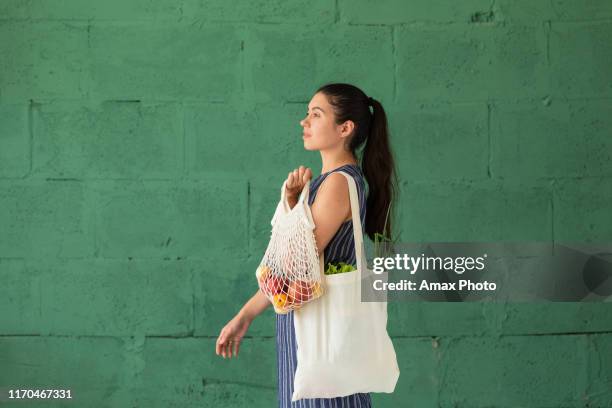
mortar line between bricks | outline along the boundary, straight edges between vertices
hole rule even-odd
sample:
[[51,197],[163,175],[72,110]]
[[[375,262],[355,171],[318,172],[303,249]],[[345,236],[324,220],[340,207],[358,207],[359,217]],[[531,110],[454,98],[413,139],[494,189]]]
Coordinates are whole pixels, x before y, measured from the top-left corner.
[[[445,104],[445,103],[458,105],[463,104],[477,104],[485,102],[494,102],[498,101],[504,103],[541,102],[542,97],[519,97],[506,99],[502,98],[462,99],[433,99],[423,98],[415,99],[412,104],[416,106],[423,103],[430,105]],[[228,101],[218,101],[214,102],[204,99],[184,99],[162,98],[149,98],[146,102],[155,103],[176,103],[180,102],[184,104],[217,103],[224,104],[228,104]],[[554,98],[562,102],[581,101],[605,101],[612,100],[612,96],[603,96],[599,94],[592,95],[570,96],[562,96]],[[37,98],[36,103],[41,103],[82,102],[82,98],[59,98]],[[98,98],[91,100],[100,102],[111,101],[123,101],[120,99],[113,99]],[[307,101],[287,101],[287,103],[307,103]]]
[[250,236],[251,226],[250,228],[251,220],[250,210],[251,202],[251,192],[250,190],[251,184],[250,180],[247,180],[247,197],[246,208],[247,206],[246,213],[246,221],[247,229],[246,227],[247,239],[247,254],[251,255],[251,243]]
[[551,26],[551,22],[552,21],[548,20],[544,23],[546,38],[545,36],[546,46],[546,56],[545,54],[547,67],[550,68],[550,38]]
[[334,23],[336,24],[340,21],[341,15],[340,11],[339,0],[335,0],[334,5]]
[[[190,19],[181,19],[178,23],[175,17],[164,19],[155,18],[145,19],[96,19],[97,23],[107,24],[111,25],[115,24],[125,26],[147,26],[153,22],[172,23],[179,27],[192,25],[199,22],[204,23],[215,28],[231,25],[245,25],[245,27],[270,26],[270,25],[282,27],[291,28],[295,26],[294,22],[261,21],[257,22],[250,20],[241,20],[205,19],[194,18]],[[495,26],[500,26],[500,23],[468,23],[462,20],[435,21],[425,20],[413,20],[396,24],[405,27],[413,28],[446,27],[451,26],[464,27],[476,24]],[[17,18],[0,18],[1,23],[25,22],[42,23],[87,23],[91,21],[91,18],[75,18],[71,19],[51,18],[33,18],[29,17]],[[603,23],[612,23],[612,18],[593,18],[591,19],[560,20],[556,19],[548,20],[556,24],[580,24]],[[348,21],[346,25],[357,27],[362,26],[366,27],[368,26],[381,27],[391,25],[388,23],[357,23]],[[338,20],[342,14],[339,12]]]
[[551,235],[551,239],[553,249],[555,246],[555,228],[554,230],[555,222],[554,202],[555,188],[555,184],[554,179],[551,184]]
[[268,386],[255,383],[251,382],[241,381],[237,381],[218,379],[219,378],[202,377],[202,384],[205,388],[209,383],[214,384],[231,384],[242,385],[257,388],[275,390],[277,386]]
[[492,178],[491,171],[491,109],[491,102],[487,100],[487,155],[488,153],[487,162],[487,172],[488,178]]
[[590,386],[589,376],[591,368],[590,365],[590,339],[587,335],[584,340],[584,343],[580,342],[575,342],[576,352],[581,354],[582,359],[585,363],[582,367],[582,374],[574,384],[575,386],[574,395],[588,395]]
[[[36,337],[47,338],[90,338],[113,339],[129,338],[134,337],[136,333],[123,334],[111,335],[113,334],[105,335],[72,334],[54,334],[20,333],[14,333],[12,334],[0,334],[0,338]],[[219,335],[204,335],[200,336],[188,335],[143,335],[144,339],[149,338],[156,339],[156,338],[179,339],[205,339],[216,340]],[[243,336],[243,339],[275,339],[275,336]]]
[[196,323],[196,299],[195,292],[196,290],[194,282],[195,282],[195,273],[196,268],[191,268],[191,276],[192,298],[192,322],[191,335],[194,336],[196,331],[195,325]]
[[[484,335],[480,334],[448,334],[414,335],[416,336],[404,335],[393,335],[389,337],[392,339],[424,339],[431,340],[432,338],[445,339],[468,338],[492,338],[515,337],[550,336],[564,336],[612,334],[612,330],[606,330],[605,331],[573,332],[528,333],[502,334],[492,333]],[[133,337],[134,333],[128,334],[106,335],[50,334],[41,334],[24,333],[20,334],[0,334],[0,338],[36,337],[49,338],[47,337],[68,338],[126,338]],[[158,339],[205,339],[216,340],[219,335],[145,335],[144,338]],[[253,336],[246,335],[242,339],[274,339],[276,336]]]
[[32,174],[33,168],[33,155],[34,133],[34,123],[33,125],[34,117],[34,112],[33,114],[34,106],[34,101],[30,98],[30,103],[28,109],[28,126],[29,148],[29,164],[28,173],[26,177]]
[[182,138],[182,161],[181,180],[185,180],[187,176],[187,165],[186,150],[187,139],[186,135],[185,114],[185,107],[183,102],[181,100],[180,105],[181,114]]
[[420,335],[411,336],[409,335],[395,335],[389,336],[393,339],[404,339],[408,338],[421,339],[430,339],[436,337],[436,338],[445,339],[462,337],[469,338],[488,338],[511,337],[520,337],[543,336],[566,336],[585,335],[608,334],[612,334],[612,330],[605,330],[603,331],[571,332],[561,332],[539,333],[523,333],[501,334],[492,332],[487,334],[442,334]]

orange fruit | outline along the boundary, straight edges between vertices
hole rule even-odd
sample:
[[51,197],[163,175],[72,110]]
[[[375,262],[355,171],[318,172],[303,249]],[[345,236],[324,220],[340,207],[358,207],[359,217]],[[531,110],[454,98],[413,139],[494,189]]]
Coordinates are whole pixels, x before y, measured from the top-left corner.
[[288,298],[286,294],[282,293],[274,295],[273,300],[273,305],[276,313],[282,314],[286,314],[291,310],[286,308],[287,305],[288,307]]
[[260,282],[264,282],[266,278],[270,271],[270,268],[266,265],[260,265],[257,269],[256,274],[257,278]]
[[322,295],[322,290],[321,286],[319,282],[315,282],[312,289],[313,291],[313,296],[314,298],[319,297]]
[[273,302],[274,306],[278,308],[282,308],[286,306],[287,304],[287,295],[283,293],[278,293],[280,294],[275,294],[273,297]]
[[281,314],[287,314],[290,310],[288,309],[278,308],[275,306],[274,305],[274,309],[276,313]]

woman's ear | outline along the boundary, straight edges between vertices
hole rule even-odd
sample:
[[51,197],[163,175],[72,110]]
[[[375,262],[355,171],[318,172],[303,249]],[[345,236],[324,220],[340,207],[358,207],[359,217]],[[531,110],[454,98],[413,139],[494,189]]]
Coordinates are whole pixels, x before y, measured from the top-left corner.
[[355,127],[354,122],[350,120],[348,120],[339,126],[341,126],[340,133],[341,131],[340,137],[347,137],[351,135],[352,134]]

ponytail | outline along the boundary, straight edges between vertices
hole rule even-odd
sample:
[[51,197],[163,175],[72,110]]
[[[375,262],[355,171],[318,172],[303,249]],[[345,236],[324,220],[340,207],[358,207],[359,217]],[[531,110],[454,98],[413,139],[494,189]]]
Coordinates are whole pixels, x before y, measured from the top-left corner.
[[373,111],[370,131],[365,143],[362,160],[362,169],[369,186],[367,201],[367,213],[365,227],[366,233],[373,241],[376,232],[388,239],[392,239],[392,230],[394,206],[398,193],[397,184],[397,174],[395,170],[395,161],[391,150],[386,113],[379,102],[371,98]]
[[330,103],[333,106],[337,125],[351,119],[355,124],[355,129],[348,146],[350,151],[357,157],[355,152],[363,145],[361,167],[368,185],[368,192],[366,206],[365,234],[373,241],[377,240],[375,235],[380,234],[384,239],[393,240],[392,229],[394,218],[394,209],[398,194],[398,184],[394,158],[391,150],[386,112],[380,102],[368,96],[358,88],[350,84],[338,83],[332,83],[320,87],[316,92],[321,92],[327,96]]

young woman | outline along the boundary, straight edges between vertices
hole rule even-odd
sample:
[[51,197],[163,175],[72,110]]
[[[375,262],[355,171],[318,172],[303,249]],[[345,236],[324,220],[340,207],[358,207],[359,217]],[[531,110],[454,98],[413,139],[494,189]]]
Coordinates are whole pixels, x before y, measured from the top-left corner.
[[[381,104],[353,85],[334,83],[320,87],[310,101],[306,118],[301,121],[305,150],[319,150],[322,160],[322,172],[310,184],[309,203],[315,225],[314,232],[319,254],[324,256],[325,265],[342,261],[356,266],[356,261],[348,183],[345,177],[337,172],[343,170],[355,179],[358,191],[362,229],[373,241],[375,232],[391,238],[392,206],[397,194],[397,182],[394,161],[390,147],[386,115]],[[296,367],[296,343],[292,312],[285,314],[276,314],[276,333],[279,407],[371,407],[371,397],[369,392],[334,398],[303,399],[292,403],[293,383]],[[263,312],[271,303],[259,289],[233,319],[222,329],[216,344],[216,354],[230,357],[238,355],[241,340],[254,318]],[[291,208],[295,205],[303,188],[312,175],[311,170],[301,166],[288,174],[286,194]],[[358,148],[361,153],[361,167],[357,159]],[[366,201],[366,180],[368,192]]]

